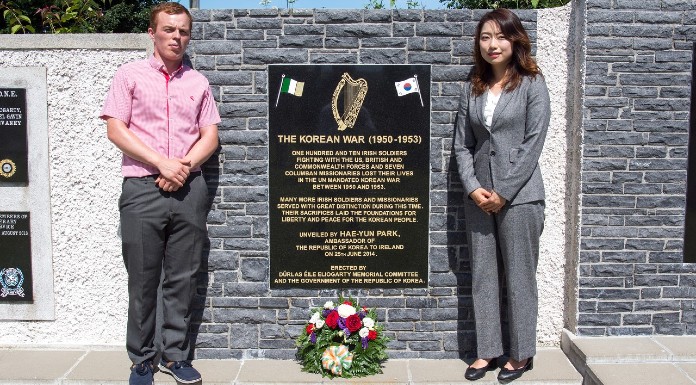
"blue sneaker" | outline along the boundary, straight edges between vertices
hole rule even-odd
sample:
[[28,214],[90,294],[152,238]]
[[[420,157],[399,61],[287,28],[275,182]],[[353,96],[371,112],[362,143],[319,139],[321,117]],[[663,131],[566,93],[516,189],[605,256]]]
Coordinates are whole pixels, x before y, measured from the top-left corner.
[[146,361],[139,364],[135,364],[131,366],[131,373],[129,379],[129,385],[154,385],[153,370],[153,365],[151,361]]
[[195,383],[201,381],[201,374],[187,361],[174,361],[168,362],[162,359],[159,365],[159,370],[174,377],[175,380],[181,383],[188,384]]

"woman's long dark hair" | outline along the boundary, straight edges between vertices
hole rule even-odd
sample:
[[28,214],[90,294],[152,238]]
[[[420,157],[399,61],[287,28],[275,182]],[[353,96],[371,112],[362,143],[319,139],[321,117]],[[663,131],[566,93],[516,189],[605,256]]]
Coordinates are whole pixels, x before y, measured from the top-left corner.
[[472,92],[477,96],[483,94],[493,78],[492,66],[482,58],[479,40],[484,23],[492,21],[498,25],[502,34],[511,42],[513,52],[511,60],[508,66],[508,72],[502,86],[504,91],[511,91],[515,89],[521,84],[523,76],[535,77],[542,73],[531,54],[531,45],[529,37],[517,15],[507,9],[501,8],[489,12],[482,17],[477,26],[474,41],[474,67],[470,77],[472,85]]

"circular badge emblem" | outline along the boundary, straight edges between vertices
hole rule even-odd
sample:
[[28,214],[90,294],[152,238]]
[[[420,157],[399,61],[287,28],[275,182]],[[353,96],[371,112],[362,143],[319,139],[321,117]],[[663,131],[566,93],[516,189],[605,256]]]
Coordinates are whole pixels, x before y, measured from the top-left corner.
[[0,174],[4,177],[9,178],[13,176],[15,174],[16,170],[16,166],[14,162],[12,160],[8,159],[4,159],[0,161]]
[[17,268],[5,268],[0,271],[0,297],[6,297],[9,295],[16,295],[21,297],[25,296],[24,290],[22,286],[24,282],[24,277],[21,269]]

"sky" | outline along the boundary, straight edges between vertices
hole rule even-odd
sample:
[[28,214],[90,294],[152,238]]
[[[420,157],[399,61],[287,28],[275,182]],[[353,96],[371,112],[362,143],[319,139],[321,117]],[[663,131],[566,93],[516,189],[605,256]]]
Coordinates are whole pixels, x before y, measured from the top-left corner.
[[[292,8],[320,8],[343,9],[363,9],[371,0],[296,0]],[[260,4],[261,0],[200,0],[200,8],[205,9],[242,9],[265,8]],[[420,4],[417,8],[434,9],[445,9],[444,5],[437,0],[414,0]],[[287,0],[270,0],[267,8],[275,7],[282,8],[287,8]],[[407,8],[406,0],[397,0],[396,8],[405,9]],[[385,8],[389,8],[390,0],[382,0]],[[188,6],[188,0],[182,0],[181,3]]]

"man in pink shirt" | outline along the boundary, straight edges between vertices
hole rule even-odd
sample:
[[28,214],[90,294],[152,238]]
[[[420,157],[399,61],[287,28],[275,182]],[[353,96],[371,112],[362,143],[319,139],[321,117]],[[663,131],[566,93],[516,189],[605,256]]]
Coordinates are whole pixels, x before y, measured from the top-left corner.
[[[207,235],[206,220],[208,205],[207,186],[199,168],[218,148],[218,125],[220,118],[208,82],[203,75],[183,64],[183,57],[190,38],[192,19],[187,9],[176,3],[161,3],[152,9],[148,32],[154,43],[154,54],[149,59],[128,63],[120,67],[115,74],[100,116],[106,121],[108,138],[123,152],[122,171],[124,179],[119,203],[124,260],[128,274],[129,303],[127,333],[127,350],[132,363],[129,385],[153,385],[154,359],[161,353],[160,370],[173,376],[181,383],[201,382],[201,376],[190,364],[191,342],[188,335],[197,276]],[[154,346],[157,306],[157,293],[162,273],[162,353]]]

